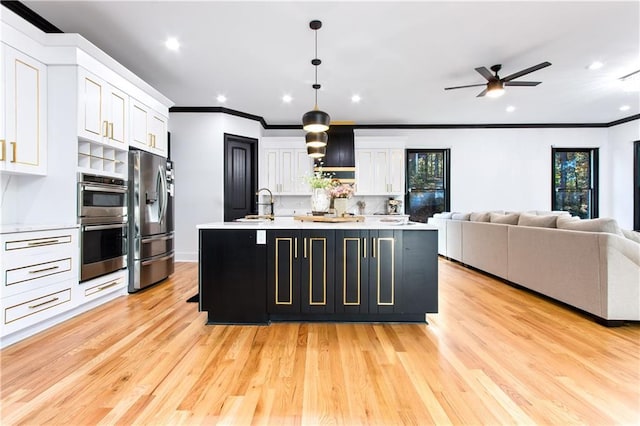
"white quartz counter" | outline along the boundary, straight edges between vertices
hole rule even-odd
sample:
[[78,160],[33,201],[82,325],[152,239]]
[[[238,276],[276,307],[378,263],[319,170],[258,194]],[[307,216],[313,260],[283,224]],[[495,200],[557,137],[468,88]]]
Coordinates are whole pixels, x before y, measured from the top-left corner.
[[0,234],[14,233],[23,232],[32,232],[54,230],[58,229],[62,229],[79,228],[79,224],[2,224],[0,227]]
[[437,227],[427,224],[414,222],[402,223],[402,221],[390,222],[368,218],[363,222],[325,223],[327,222],[311,222],[295,220],[290,217],[281,218],[277,217],[274,221],[266,220],[260,220],[225,222],[214,222],[197,225],[197,229],[304,229],[356,229],[360,230],[377,229],[391,229],[414,230],[437,231]]

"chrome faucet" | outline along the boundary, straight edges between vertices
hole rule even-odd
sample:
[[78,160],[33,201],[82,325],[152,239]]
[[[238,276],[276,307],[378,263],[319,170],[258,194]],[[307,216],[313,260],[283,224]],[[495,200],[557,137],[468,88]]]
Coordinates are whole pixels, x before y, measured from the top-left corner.
[[[259,206],[262,205],[269,205],[270,207],[270,214],[268,215],[263,215],[272,220],[274,219],[274,198],[272,193],[268,188],[264,187],[265,188],[261,188],[256,192],[257,202],[258,214],[260,217],[259,212]],[[263,190],[269,193],[269,198],[270,196],[269,202],[268,204],[260,203],[260,194]]]

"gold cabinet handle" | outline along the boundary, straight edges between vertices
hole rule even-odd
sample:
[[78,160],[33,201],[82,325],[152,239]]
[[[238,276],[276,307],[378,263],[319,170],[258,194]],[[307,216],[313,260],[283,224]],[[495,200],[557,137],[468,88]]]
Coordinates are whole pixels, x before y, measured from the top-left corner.
[[105,120],[103,123],[104,128],[104,132],[102,136],[104,137],[108,137],[109,135],[109,131],[108,133],[109,127],[109,122]]
[[0,142],[1,146],[0,151],[2,158],[0,158],[0,161],[6,161],[6,140],[4,139],[0,139]]
[[110,122],[109,125],[109,131],[110,135],[109,138],[113,140],[114,138],[114,127],[112,122]]
[[53,266],[51,267],[45,268],[37,270],[33,270],[29,271],[30,274],[34,274],[48,271],[52,270],[59,269],[59,266]]
[[10,162],[15,163],[17,162],[17,142],[10,142],[10,144],[12,147],[12,158]]
[[372,238],[372,257],[375,258],[376,256],[376,238]]
[[54,244],[59,242],[59,240],[57,239],[51,239],[49,240],[37,241],[28,243],[28,246],[36,246]]
[[31,309],[34,309],[39,307],[56,301],[59,300],[59,297],[54,297],[54,298],[44,302],[35,305],[31,305],[27,306]]
[[119,279],[115,280],[114,280],[104,285],[98,287],[98,290],[101,291],[119,284],[122,281]]
[[364,239],[363,237],[363,248],[364,258],[367,258],[367,240],[369,240],[365,237]]
[[151,147],[153,146],[153,141],[152,143],[153,137],[154,136],[150,133],[148,134],[149,138],[149,141],[148,146]]

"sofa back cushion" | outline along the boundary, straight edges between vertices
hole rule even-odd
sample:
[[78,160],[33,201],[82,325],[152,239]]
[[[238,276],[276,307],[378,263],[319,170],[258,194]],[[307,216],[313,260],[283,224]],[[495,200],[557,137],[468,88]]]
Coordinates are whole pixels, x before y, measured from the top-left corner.
[[597,219],[574,220],[566,220],[558,219],[557,224],[557,228],[572,230],[590,232],[604,232],[618,235],[624,237],[624,236],[615,219],[611,218],[595,218]]
[[470,219],[470,213],[454,213],[451,218],[452,220],[469,221]]
[[469,214],[471,215],[469,220],[473,222],[489,222],[490,220],[490,213],[488,212],[473,212]]
[[628,239],[640,244],[640,232],[633,231],[631,230],[621,229],[622,232],[624,236]]
[[525,213],[519,214],[519,219],[517,224],[520,226],[540,227],[547,228],[556,228],[557,215],[551,215],[541,216]]
[[492,212],[490,215],[490,222],[494,223],[514,225],[518,224],[520,214],[518,213],[501,214]]

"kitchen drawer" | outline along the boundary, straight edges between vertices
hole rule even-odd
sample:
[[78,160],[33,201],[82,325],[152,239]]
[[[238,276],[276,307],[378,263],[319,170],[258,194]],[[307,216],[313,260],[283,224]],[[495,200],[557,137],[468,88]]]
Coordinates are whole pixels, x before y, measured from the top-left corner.
[[120,292],[124,294],[124,290],[127,286],[127,282],[128,274],[124,271],[118,271],[117,273],[111,274],[92,280],[81,283],[78,287],[80,291],[79,303],[81,303],[96,299],[115,292]]
[[52,275],[59,274],[64,274],[65,278],[68,278],[69,273],[72,269],[72,258],[66,258],[48,262],[11,269],[6,270],[5,277],[6,287],[18,284],[23,284],[32,281],[41,280]]
[[62,244],[70,244],[72,241],[72,235],[56,232],[48,232],[57,235],[35,237],[30,239],[28,233],[10,234],[12,239],[6,239],[3,243],[3,247],[5,251],[10,252],[16,250],[27,250],[40,249]]
[[73,281],[66,281],[32,291],[25,292],[18,295],[6,298],[2,300],[3,314],[3,329],[2,334],[6,335],[54,316],[73,308],[72,297],[72,291]]

